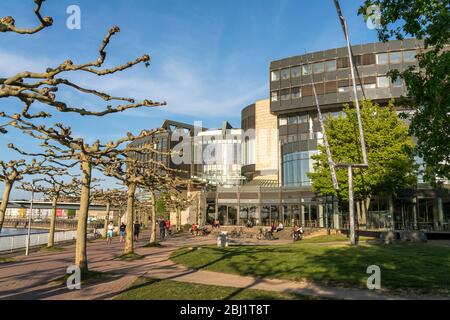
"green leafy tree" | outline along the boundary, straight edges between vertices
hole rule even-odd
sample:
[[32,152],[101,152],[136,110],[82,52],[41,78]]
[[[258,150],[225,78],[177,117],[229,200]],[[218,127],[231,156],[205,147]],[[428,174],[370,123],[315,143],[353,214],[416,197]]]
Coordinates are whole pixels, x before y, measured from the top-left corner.
[[425,50],[417,53],[418,67],[414,66],[402,71],[395,70],[390,74],[393,79],[400,77],[404,79],[408,90],[408,99],[402,99],[398,102],[415,110],[411,120],[410,131],[417,139],[417,154],[424,159],[426,165],[425,175],[430,181],[434,182],[440,178],[450,179],[450,85],[449,81],[450,67],[450,52],[449,48],[450,34],[450,0],[366,0],[363,6],[359,8],[359,13],[369,19],[367,8],[374,4],[380,8],[381,19],[378,34],[380,41],[386,41],[392,38],[402,39],[409,36],[424,40]]
[[[400,188],[414,184],[416,180],[415,171],[416,167],[413,153],[414,143],[408,132],[408,127],[396,114],[392,100],[387,107],[382,107],[370,101],[362,101],[361,115],[364,129],[369,166],[367,169],[354,169],[354,192],[360,222],[365,223],[365,215],[372,195],[392,195]],[[356,109],[346,105],[344,108],[345,116],[329,119],[326,123],[326,130],[333,159],[337,163],[362,163]],[[320,153],[312,157],[315,161],[314,172],[308,174],[312,181],[313,191],[323,195],[334,195],[343,200],[348,200],[348,182],[347,169],[337,168],[336,172],[340,187],[338,192],[333,187],[325,148],[322,144],[319,148]]]

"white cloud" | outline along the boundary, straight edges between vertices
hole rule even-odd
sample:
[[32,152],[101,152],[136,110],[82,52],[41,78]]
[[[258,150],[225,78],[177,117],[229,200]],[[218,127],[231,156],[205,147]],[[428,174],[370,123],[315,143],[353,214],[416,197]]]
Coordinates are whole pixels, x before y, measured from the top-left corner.
[[[202,68],[189,61],[184,61],[178,57],[169,57],[158,68],[159,72],[148,72],[144,74],[136,72],[128,72],[115,74],[111,76],[101,78],[84,74],[71,75],[70,79],[75,80],[81,85],[103,91],[117,96],[132,97],[138,99],[152,99],[156,101],[167,101],[168,105],[164,109],[171,113],[194,116],[199,118],[211,116],[218,117],[234,116],[239,115],[242,108],[258,99],[266,97],[268,90],[264,80],[258,81],[247,80],[245,75],[240,74],[239,69],[232,66],[223,65],[220,71],[213,70],[211,64]],[[48,66],[56,64],[45,58],[0,52],[0,76],[10,75],[24,70],[43,71]],[[92,110],[102,109],[105,104],[102,100],[95,100],[83,94],[73,93],[63,89],[59,94],[64,99],[74,99],[73,105],[83,104],[92,106]],[[130,116],[145,116],[150,114],[144,110],[137,110],[130,113],[124,113]],[[236,61],[232,59],[229,63]]]

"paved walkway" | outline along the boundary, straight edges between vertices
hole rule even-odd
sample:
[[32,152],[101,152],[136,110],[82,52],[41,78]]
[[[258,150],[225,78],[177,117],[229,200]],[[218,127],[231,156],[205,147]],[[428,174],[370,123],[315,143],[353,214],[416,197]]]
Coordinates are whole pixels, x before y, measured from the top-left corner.
[[421,299],[425,297],[415,296],[402,297],[390,295],[385,293],[359,289],[351,289],[323,286],[305,282],[296,282],[281,280],[260,279],[200,270],[193,270],[170,261],[169,257],[172,252],[181,246],[190,245],[196,246],[215,243],[214,239],[205,237],[195,237],[184,235],[171,238],[165,241],[162,248],[143,248],[144,241],[139,242],[136,252],[146,257],[140,260],[132,261],[123,261],[114,259],[115,255],[120,253],[123,248],[123,244],[116,242],[109,246],[99,240],[88,244],[88,254],[90,270],[114,273],[110,278],[84,285],[81,290],[70,291],[63,284],[50,281],[65,274],[66,267],[74,262],[74,245],[66,247],[61,252],[45,253],[35,253],[28,257],[23,257],[17,262],[0,265],[0,299],[110,299],[129,287],[139,277],[144,276],[183,282],[232,287],[243,289],[256,289],[283,292],[289,292],[306,295],[344,299]]

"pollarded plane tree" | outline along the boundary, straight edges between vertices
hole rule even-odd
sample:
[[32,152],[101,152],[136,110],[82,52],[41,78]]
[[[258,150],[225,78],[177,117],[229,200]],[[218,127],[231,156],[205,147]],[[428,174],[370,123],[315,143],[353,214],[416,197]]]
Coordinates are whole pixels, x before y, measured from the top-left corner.
[[45,194],[43,195],[47,197],[52,201],[51,208],[50,223],[49,236],[47,246],[48,248],[52,248],[54,245],[54,238],[56,226],[56,217],[58,205],[61,196],[71,197],[77,190],[79,186],[79,181],[75,178],[67,182],[60,178],[62,175],[70,176],[68,172],[64,169],[56,169],[56,171],[46,173],[46,177],[42,180],[48,185],[33,185],[28,182],[23,182],[20,188],[27,191],[31,191],[34,189],[35,192]]
[[11,192],[15,183],[22,180],[26,175],[46,174],[47,173],[54,169],[53,167],[45,166],[44,165],[45,160],[39,161],[33,158],[29,163],[25,159],[17,160],[12,160],[8,162],[0,161],[0,179],[4,184],[4,189],[2,197],[2,201],[0,207],[0,232],[1,232],[5,217],[6,211],[8,204]]
[[[168,155],[168,154],[154,149],[148,143],[141,146],[133,146],[130,144],[124,153],[117,153],[102,168],[103,173],[107,176],[114,177],[127,187],[126,233],[124,254],[130,254],[134,252],[133,239],[133,225],[135,217],[135,212],[136,192],[139,187],[144,187],[148,175],[153,173],[146,169],[149,162],[161,169],[167,167],[160,161],[151,160],[149,156],[155,153]],[[158,129],[148,134],[150,135],[154,135],[162,130]]]
[[166,194],[165,198],[166,206],[176,211],[176,229],[178,232],[182,230],[181,221],[181,212],[189,207],[193,202],[193,197],[186,194],[179,189],[174,189],[171,193]]
[[[53,159],[74,161],[79,162],[82,169],[80,219],[79,218],[76,252],[76,264],[83,272],[88,270],[86,250],[86,236],[87,218],[92,167],[104,160],[104,156],[118,147],[114,142],[103,146],[97,141],[90,145],[82,139],[74,139],[70,137],[71,129],[59,123],[55,128],[48,128],[43,125],[34,125],[31,121],[43,119],[52,116],[48,112],[40,110],[30,115],[30,109],[36,103],[40,103],[53,110],[60,112],[69,112],[84,116],[101,116],[141,107],[157,107],[165,104],[165,102],[155,102],[148,99],[138,102],[131,98],[121,97],[115,97],[103,92],[81,86],[63,76],[75,72],[100,76],[110,75],[130,68],[141,63],[149,66],[150,57],[147,53],[132,61],[110,68],[103,68],[107,53],[106,49],[113,35],[120,31],[118,27],[112,27],[103,40],[99,50],[99,57],[91,62],[76,64],[72,60],[67,60],[57,66],[48,68],[43,72],[24,71],[0,80],[0,98],[15,98],[22,102],[24,106],[20,113],[7,112],[0,111],[1,116],[9,118],[9,123],[0,125],[1,133],[6,133],[6,126],[15,124],[20,128],[28,130],[26,133],[44,141],[50,148],[43,155]],[[102,111],[95,111],[85,106],[77,106],[69,105],[57,97],[58,89],[63,86],[81,93],[97,97],[109,103]],[[14,32],[20,34],[32,34],[38,32],[52,24],[52,19],[48,17],[42,18],[40,12],[43,1],[35,0],[36,6],[35,12],[40,22],[39,26],[29,29],[17,28],[13,17],[0,18],[0,32]]]
[[183,190],[188,190],[194,186],[203,186],[203,183],[190,179],[182,178],[179,173],[186,173],[185,171],[164,167],[162,171],[161,168],[149,166],[144,177],[144,181],[143,188],[147,190],[150,195],[150,203],[152,215],[151,234],[150,243],[157,243],[156,235],[157,203],[157,198],[158,194],[164,196],[168,202],[169,207],[175,208],[177,212],[177,230],[180,230],[181,220],[181,211],[189,206],[192,200],[192,199],[183,196]]
[[152,132],[142,131],[139,136],[135,136],[129,132],[125,138],[103,144],[98,140],[90,144],[86,142],[83,138],[72,138],[72,129],[59,123],[52,127],[48,128],[43,125],[35,125],[23,116],[16,114],[9,116],[3,114],[3,118],[8,118],[10,126],[14,127],[35,138],[42,141],[40,146],[47,149],[40,153],[28,153],[10,144],[9,147],[24,155],[43,157],[62,166],[72,167],[79,164],[81,171],[81,182],[80,205],[77,228],[76,257],[75,264],[83,271],[88,271],[87,250],[86,252],[87,238],[87,223],[92,184],[92,172],[94,168],[106,165],[119,155],[128,152],[129,148],[123,146],[127,143],[146,136]]
[[142,199],[140,199],[138,193],[136,196],[135,204],[136,216],[136,220],[141,223],[142,223],[144,227],[147,227],[148,225],[150,214],[150,210],[151,210],[150,206],[148,202]]
[[[103,173],[108,176],[114,177],[127,186],[128,193],[127,210],[127,233],[125,249],[125,254],[133,253],[133,224],[136,208],[135,204],[137,187],[149,192],[150,196],[150,206],[152,214],[151,221],[151,228],[150,243],[156,243],[156,193],[170,190],[177,178],[175,178],[175,174],[185,172],[170,167],[162,161],[156,160],[153,155],[157,154],[161,156],[170,156],[172,152],[165,152],[157,150],[147,143],[140,146],[129,146],[128,152],[120,155],[113,161],[104,166]],[[152,137],[159,133],[162,129],[158,129],[153,132]]]
[[[76,64],[71,60],[67,60],[56,66],[47,68],[44,72],[23,71],[8,77],[0,79],[0,98],[16,98],[24,104],[21,115],[27,119],[51,117],[51,114],[41,110],[35,114],[29,113],[31,107],[35,102],[39,102],[59,112],[70,112],[85,116],[103,116],[109,114],[121,112],[130,109],[142,107],[156,107],[167,104],[163,102],[157,102],[147,99],[137,102],[133,98],[112,96],[106,93],[83,87],[65,78],[66,74],[78,72],[100,76],[110,75],[130,68],[143,62],[148,68],[150,59],[149,55],[145,54],[132,61],[110,68],[102,68],[107,55],[106,49],[110,42],[112,36],[120,31],[119,27],[113,26],[104,38],[99,49],[99,57],[91,62]],[[83,106],[72,106],[59,99],[57,95],[58,89],[62,86],[72,89],[80,93],[92,95],[110,103],[102,111],[93,111]],[[16,27],[14,18],[9,16],[0,19],[0,32],[12,32],[20,34],[32,34],[52,25],[53,19],[49,17],[42,18],[40,11],[43,0],[35,0],[36,5],[35,12],[40,22],[39,26],[29,29]],[[5,133],[5,125],[0,125],[0,132]]]
[[117,208],[120,210],[123,203],[126,203],[126,191],[122,189],[101,189],[92,191],[91,198],[91,203],[105,204],[106,210],[104,228],[104,234],[106,235],[108,224],[110,220],[110,214],[112,208]]

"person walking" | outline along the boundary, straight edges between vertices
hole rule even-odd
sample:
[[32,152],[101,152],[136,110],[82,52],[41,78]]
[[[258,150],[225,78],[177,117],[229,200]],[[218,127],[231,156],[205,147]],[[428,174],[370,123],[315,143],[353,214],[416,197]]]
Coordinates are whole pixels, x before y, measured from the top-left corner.
[[126,229],[126,225],[122,222],[121,226],[120,227],[120,242],[124,242],[125,240]]
[[107,244],[111,244],[113,235],[114,227],[113,223],[114,222],[110,221],[107,228],[107,236],[106,234],[107,240]]
[[171,233],[171,224],[170,219],[167,219],[165,222],[166,237],[168,237]]
[[134,240],[136,243],[139,239],[140,227],[140,225],[138,221],[135,221],[134,226]]
[[160,236],[160,240],[163,240],[165,236],[165,223],[164,219],[160,218],[159,221],[159,226]]

